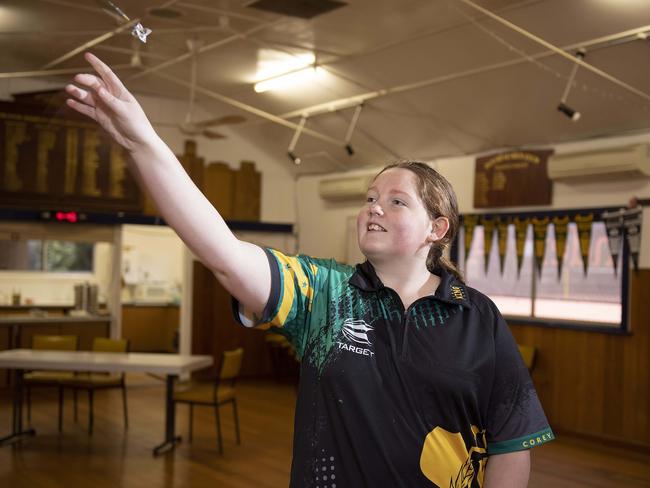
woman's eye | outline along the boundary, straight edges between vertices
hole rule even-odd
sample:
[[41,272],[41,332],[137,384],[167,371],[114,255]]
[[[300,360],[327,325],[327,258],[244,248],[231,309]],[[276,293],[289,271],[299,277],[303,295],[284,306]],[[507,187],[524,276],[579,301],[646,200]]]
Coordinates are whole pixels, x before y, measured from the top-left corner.
[[369,203],[371,203],[375,201],[375,198],[370,196],[368,196],[366,200]]
[[397,205],[401,205],[404,206],[405,204],[405,203],[399,200],[393,200],[393,203]]

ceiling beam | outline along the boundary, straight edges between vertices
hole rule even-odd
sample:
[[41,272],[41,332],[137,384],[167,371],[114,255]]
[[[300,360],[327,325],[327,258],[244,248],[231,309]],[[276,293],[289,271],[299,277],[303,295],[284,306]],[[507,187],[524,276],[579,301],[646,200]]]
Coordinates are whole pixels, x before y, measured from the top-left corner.
[[[143,19],[141,18],[135,18],[118,27],[84,43],[61,56],[53,60],[41,67],[41,69],[49,69],[86,50],[109,39],[127,29],[135,25]],[[165,8],[179,1],[180,0],[168,0],[158,8]]]
[[[252,106],[231,98],[195,84],[196,92],[217,100],[277,124],[296,130],[299,125]],[[336,139],[320,132],[307,128],[303,128],[302,132],[311,136],[342,148],[345,146],[344,141]],[[192,83],[165,73],[156,72],[155,75],[172,82],[190,88]]]
[[[24,78],[43,77],[60,75],[75,74],[87,71],[87,67],[82,67],[80,68],[67,68],[44,70],[40,70],[16,72],[8,72],[0,73],[0,79],[13,79]],[[120,65],[115,65],[111,67],[113,70],[117,70],[133,68],[132,64],[122,64]]]
[[478,5],[471,0],[460,0],[460,1],[516,32],[541,45],[559,55],[597,75],[626,90],[646,100],[650,100],[650,95],[640,90],[596,67],[584,61],[578,57],[565,51],[551,43],[537,36]]
[[[242,32],[237,32],[225,38],[203,46],[196,51],[196,54],[202,54],[208,51],[225,45],[240,39],[244,39],[249,35],[277,24],[286,19],[281,18],[265,24],[261,24]],[[128,78],[127,81],[139,78],[146,75],[154,73],[190,58],[194,53],[188,51],[188,52],[151,67],[145,69]]]
[[[306,107],[278,115],[279,117],[290,119],[306,114],[310,117],[351,107],[363,102],[378,98],[421,88],[501,69],[549,57],[556,54],[556,50],[548,50],[529,55],[511,60],[426,79],[415,82],[394,87],[371,91],[357,95],[334,100],[327,102]],[[581,48],[589,49],[595,46],[599,48],[603,45],[614,43],[623,39],[633,39],[636,34],[643,33],[650,30],[650,24],[641,27],[606,36],[576,43],[558,48],[566,54]],[[641,92],[643,98],[650,99],[650,95]],[[569,54],[571,61],[577,61],[576,57]],[[320,66],[327,70],[327,64]]]

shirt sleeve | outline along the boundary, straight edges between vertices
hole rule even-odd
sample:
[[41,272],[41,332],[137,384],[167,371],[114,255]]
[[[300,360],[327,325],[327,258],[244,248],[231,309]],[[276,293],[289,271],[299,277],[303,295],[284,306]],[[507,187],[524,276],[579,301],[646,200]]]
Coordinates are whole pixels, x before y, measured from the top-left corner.
[[307,341],[307,333],[309,315],[312,308],[317,280],[317,275],[322,274],[322,269],[316,265],[310,257],[302,255],[289,256],[270,248],[264,249],[268,259],[271,275],[271,290],[270,295],[261,317],[256,317],[254,323],[249,325],[240,312],[240,306],[237,300],[233,298],[233,313],[236,320],[242,324],[259,328],[270,328],[275,332],[281,333],[290,341],[296,350],[297,354],[301,357]]
[[552,440],[554,436],[544,413],[528,371],[519,352],[517,345],[504,319],[494,305],[495,321],[495,368],[494,379],[488,407],[487,432],[488,455],[500,454],[528,449]]

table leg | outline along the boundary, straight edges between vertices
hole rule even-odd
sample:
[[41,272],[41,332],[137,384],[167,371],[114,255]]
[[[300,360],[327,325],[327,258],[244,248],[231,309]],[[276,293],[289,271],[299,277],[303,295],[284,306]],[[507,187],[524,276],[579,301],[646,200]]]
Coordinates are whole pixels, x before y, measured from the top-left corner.
[[173,388],[175,377],[174,375],[166,375],[166,393],[165,416],[165,441],[153,449],[154,457],[174,449],[176,445],[181,441],[181,437],[175,435],[175,405],[173,401]]
[[[20,348],[20,327],[17,325],[10,325],[8,328],[8,349]],[[6,377],[7,379],[7,385],[10,386],[11,384],[11,370],[7,369]]]
[[25,436],[34,436],[36,433],[32,427],[24,431],[22,422],[23,418],[22,410],[23,402],[23,393],[22,389],[23,379],[23,371],[17,369],[13,371],[15,373],[12,418],[12,431],[10,435],[0,438],[0,445],[13,443]]

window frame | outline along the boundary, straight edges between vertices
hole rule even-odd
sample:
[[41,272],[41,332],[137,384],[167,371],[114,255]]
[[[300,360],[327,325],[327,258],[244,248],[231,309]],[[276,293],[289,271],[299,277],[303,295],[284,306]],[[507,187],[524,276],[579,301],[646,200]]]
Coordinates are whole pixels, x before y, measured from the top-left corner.
[[[532,317],[533,316],[503,315],[507,322],[512,324],[529,325],[548,328],[557,328],[618,335],[628,335],[632,334],[629,317],[630,279],[629,249],[627,239],[623,238],[621,254],[622,263],[618,271],[621,275],[621,319],[619,325],[596,325],[592,322],[576,320]],[[603,221],[600,217],[605,211],[617,211],[620,207],[608,207],[604,208],[577,208],[571,209],[523,212],[489,212],[460,214],[460,228],[465,232],[464,220],[465,215],[497,217],[503,219],[518,217],[524,219],[564,216],[568,216],[572,223],[576,215],[590,213],[594,215],[593,223]],[[462,233],[458,232],[452,244],[450,252],[452,262],[459,264],[460,251],[465,244],[461,241]],[[538,280],[537,273],[533,272],[532,276]],[[532,302],[536,300],[536,296],[531,296]],[[531,284],[531,289],[538,289]]]

